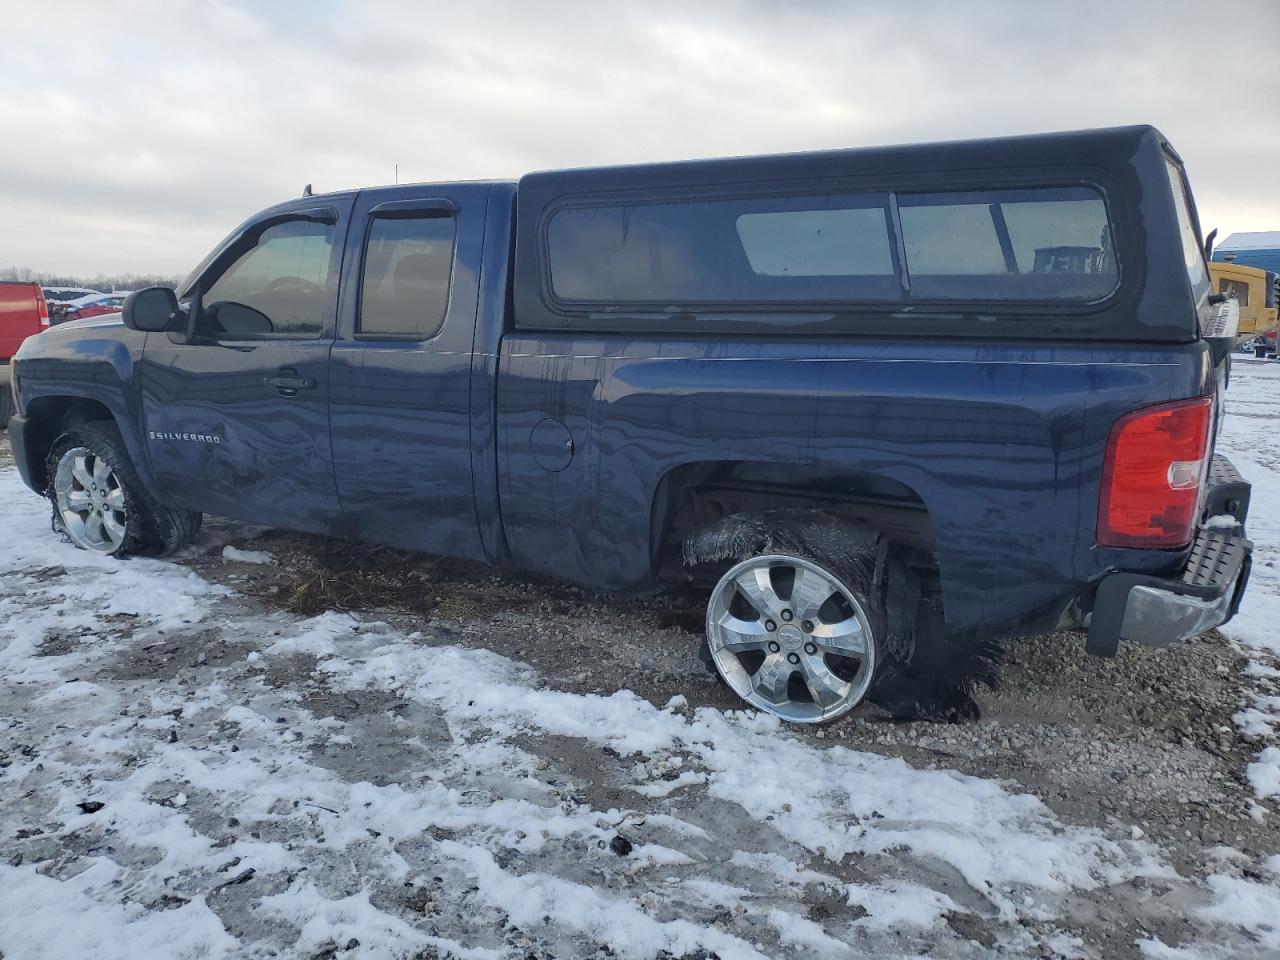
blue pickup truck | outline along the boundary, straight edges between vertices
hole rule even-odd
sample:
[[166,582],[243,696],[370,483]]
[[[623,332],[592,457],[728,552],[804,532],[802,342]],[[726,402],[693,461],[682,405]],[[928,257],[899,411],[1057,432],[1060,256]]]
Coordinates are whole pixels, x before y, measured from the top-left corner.
[[828,722],[869,698],[900,715],[971,716],[973,684],[987,678],[1003,638],[1049,630],[1083,628],[1090,653],[1114,654],[1120,641],[1172,645],[1231,617],[1248,578],[1251,547],[1243,532],[1250,488],[1213,448],[1231,346],[1230,308],[1211,293],[1199,226],[1180,158],[1155,128],[1136,127],[991,140],[544,172],[512,181],[404,185],[305,197],[264,210],[237,227],[178,288],[135,292],[120,315],[66,324],[26,341],[12,368],[18,412],[8,429],[23,480],[52,500],[54,529],[85,550],[163,554],[194,535],[203,513],[517,567],[609,591],[642,591],[667,578],[685,578],[707,589],[705,660],[749,704],[795,722]]

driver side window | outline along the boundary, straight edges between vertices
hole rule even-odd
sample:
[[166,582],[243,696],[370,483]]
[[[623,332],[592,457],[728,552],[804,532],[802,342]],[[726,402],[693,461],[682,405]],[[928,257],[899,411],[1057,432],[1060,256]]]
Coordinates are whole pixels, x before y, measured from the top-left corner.
[[239,255],[204,293],[196,335],[218,339],[314,339],[320,337],[331,302],[329,282],[333,251],[334,225],[310,221],[296,220],[276,224],[263,231],[252,246]]

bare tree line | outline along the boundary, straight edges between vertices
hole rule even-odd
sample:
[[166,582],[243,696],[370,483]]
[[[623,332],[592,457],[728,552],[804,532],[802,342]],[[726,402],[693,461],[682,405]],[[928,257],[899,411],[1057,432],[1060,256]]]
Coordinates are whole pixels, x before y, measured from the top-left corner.
[[0,280],[10,280],[35,282],[44,287],[66,287],[81,288],[109,293],[118,290],[132,290],[155,285],[176,287],[183,277],[172,275],[137,274],[129,273],[109,275],[101,273],[91,278],[82,276],[44,272],[25,267],[0,267]]

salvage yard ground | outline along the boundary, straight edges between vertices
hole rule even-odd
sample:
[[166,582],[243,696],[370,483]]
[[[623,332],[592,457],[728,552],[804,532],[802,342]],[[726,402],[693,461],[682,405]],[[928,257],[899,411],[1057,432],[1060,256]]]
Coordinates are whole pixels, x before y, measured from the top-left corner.
[[1112,662],[1085,658],[1080,637],[1063,633],[1010,644],[999,691],[981,693],[982,721],[962,726],[893,723],[869,706],[825,729],[794,729],[746,711],[704,673],[696,655],[700,615],[693,595],[613,600],[552,583],[409,554],[214,521],[175,562],[97,559],[50,536],[46,506],[21,486],[5,447],[0,469],[0,950],[5,960],[241,958],[847,957],[1276,958],[1280,949],[1280,364],[1236,362],[1222,447],[1255,485],[1249,532],[1257,545],[1253,583],[1242,615],[1223,631],[1171,652],[1126,649]]

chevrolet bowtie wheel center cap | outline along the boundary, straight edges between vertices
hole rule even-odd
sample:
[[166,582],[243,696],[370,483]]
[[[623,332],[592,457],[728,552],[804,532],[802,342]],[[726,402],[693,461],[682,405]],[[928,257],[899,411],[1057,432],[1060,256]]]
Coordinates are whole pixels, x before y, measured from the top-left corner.
[[804,639],[803,633],[798,627],[791,625],[785,625],[778,631],[777,636],[779,644],[786,650],[794,650],[798,649],[803,645]]

